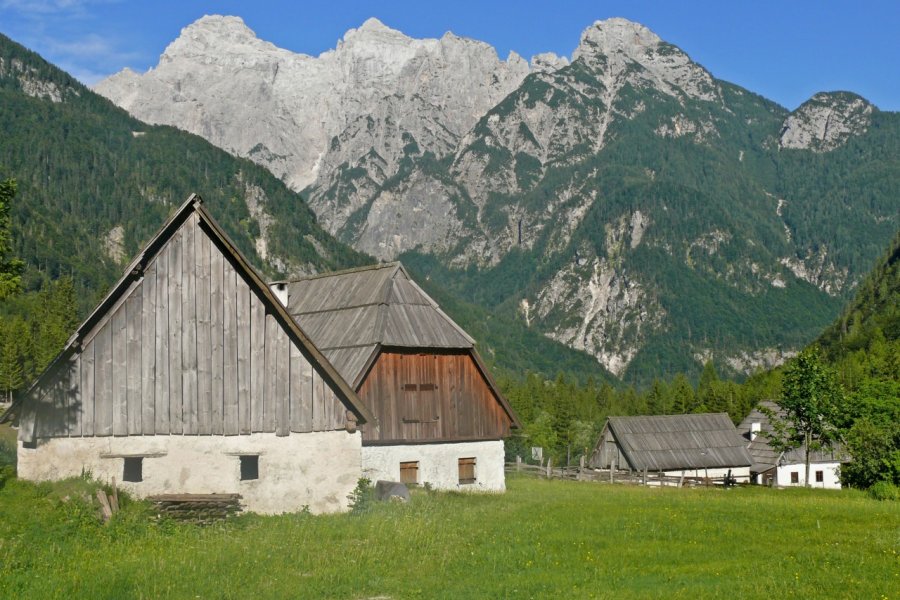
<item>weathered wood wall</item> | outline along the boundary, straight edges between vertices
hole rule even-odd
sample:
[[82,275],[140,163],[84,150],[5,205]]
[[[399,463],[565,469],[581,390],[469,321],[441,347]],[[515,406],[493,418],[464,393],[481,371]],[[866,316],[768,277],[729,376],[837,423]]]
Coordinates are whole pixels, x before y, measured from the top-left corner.
[[254,432],[274,432],[281,436],[294,432],[324,431],[345,428],[346,409],[266,305],[264,298],[251,287],[194,213],[189,217],[105,317],[85,336],[81,349],[45,377],[42,388],[36,391],[35,437],[184,434],[189,435],[236,435]]
[[470,355],[465,351],[429,354],[421,354],[414,352],[385,351],[380,354],[358,392],[361,399],[378,419],[378,429],[369,424],[362,426],[363,442],[445,441],[499,439],[509,434],[511,421],[493,393]]

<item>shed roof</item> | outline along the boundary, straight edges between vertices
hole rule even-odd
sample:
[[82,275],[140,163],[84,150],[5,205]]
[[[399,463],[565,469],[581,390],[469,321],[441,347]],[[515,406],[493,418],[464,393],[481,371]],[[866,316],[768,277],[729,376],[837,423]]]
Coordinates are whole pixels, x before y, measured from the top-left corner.
[[[784,412],[775,401],[761,401],[738,426],[737,430],[743,437],[753,460],[752,471],[761,473],[780,465],[805,463],[805,451],[803,446],[783,453],[772,448],[769,443],[768,436],[774,430],[767,412],[771,412],[780,418],[784,418]],[[848,459],[840,446],[836,446],[830,450],[817,450],[810,453],[810,462],[840,462]],[[760,433],[751,440],[750,432],[752,423],[760,423]]]
[[632,468],[638,470],[658,471],[688,469],[743,467],[750,466],[752,461],[746,447],[746,442],[737,432],[728,415],[724,413],[706,414],[620,417],[609,417],[607,424]]

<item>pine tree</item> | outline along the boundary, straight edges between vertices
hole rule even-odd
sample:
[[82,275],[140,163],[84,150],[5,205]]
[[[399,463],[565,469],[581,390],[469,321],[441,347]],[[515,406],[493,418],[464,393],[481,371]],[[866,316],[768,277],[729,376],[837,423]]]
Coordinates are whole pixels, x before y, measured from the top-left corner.
[[0,181],[0,300],[4,299],[21,291],[21,276],[25,264],[20,260],[11,256],[13,242],[10,211],[16,191],[15,180],[7,179]]
[[15,330],[4,324],[2,344],[0,342],[0,388],[3,392],[7,402],[12,402],[12,394],[21,387],[24,382],[24,374],[21,359],[21,352]]

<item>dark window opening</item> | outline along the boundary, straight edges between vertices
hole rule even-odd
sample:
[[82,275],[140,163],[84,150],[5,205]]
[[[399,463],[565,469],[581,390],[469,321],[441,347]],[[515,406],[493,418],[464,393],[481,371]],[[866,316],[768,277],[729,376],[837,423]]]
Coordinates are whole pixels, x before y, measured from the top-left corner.
[[259,455],[243,455],[239,457],[240,459],[240,478],[242,481],[247,480],[254,480],[259,479]]
[[419,465],[418,461],[400,462],[400,482],[409,485],[418,485],[418,469]]
[[815,481],[818,482],[824,482],[824,472],[818,469],[815,473]]
[[476,458],[472,457],[467,458],[458,458],[459,484],[471,484],[476,482],[475,468],[476,464]]
[[790,476],[790,480],[792,484],[800,483],[799,482],[799,473],[797,472],[791,472]]
[[124,457],[123,481],[128,482],[142,482],[142,467],[143,457]]

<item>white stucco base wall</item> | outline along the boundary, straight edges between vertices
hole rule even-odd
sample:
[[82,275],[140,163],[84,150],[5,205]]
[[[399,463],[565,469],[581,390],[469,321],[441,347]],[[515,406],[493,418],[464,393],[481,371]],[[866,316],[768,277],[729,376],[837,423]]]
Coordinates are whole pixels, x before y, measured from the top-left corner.
[[[841,489],[839,474],[840,462],[829,462],[825,463],[810,463],[810,469],[811,487],[825,489]],[[779,466],[776,470],[776,478],[775,485],[783,487],[800,487],[805,486],[805,464],[801,463]],[[821,470],[823,481],[819,482],[816,481],[816,472]],[[792,484],[791,477],[791,473],[797,473],[798,482]]]
[[[115,478],[118,486],[137,497],[173,493],[240,493],[245,510],[267,514],[298,511],[307,506],[314,513],[338,512],[347,509],[349,495],[361,476],[361,433],[334,432],[295,433],[282,437],[267,433],[236,436],[153,436],[40,439],[36,448],[18,447],[18,477],[34,481],[55,480],[78,476],[88,471],[97,479],[108,482]],[[240,454],[258,454],[259,479],[240,481]],[[142,482],[123,482],[124,456],[142,456]]]
[[[436,489],[467,491],[486,491],[501,492],[505,490],[504,455],[504,444],[502,440],[491,441],[377,446],[363,446],[362,451],[363,475],[373,482],[379,480],[400,481],[400,463],[418,461],[418,484],[423,485],[427,483]],[[476,482],[468,484],[459,484],[459,458],[476,458],[475,472]]]

